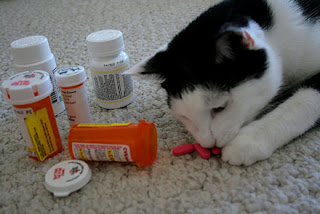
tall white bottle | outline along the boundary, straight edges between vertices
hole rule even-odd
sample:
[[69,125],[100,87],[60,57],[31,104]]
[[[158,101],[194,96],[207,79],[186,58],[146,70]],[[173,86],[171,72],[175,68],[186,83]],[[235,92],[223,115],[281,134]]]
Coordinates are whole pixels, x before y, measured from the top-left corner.
[[60,93],[59,88],[56,84],[55,76],[54,74],[57,70],[57,68],[54,55],[52,53],[49,45],[48,40],[45,36],[38,35],[36,36],[32,36],[19,39],[11,43],[11,50],[13,58],[13,66],[16,74],[25,71],[41,70],[45,71],[49,73],[51,82],[53,86],[53,91],[50,95],[50,97],[53,107],[55,115],[62,113],[65,109],[63,101]]
[[129,57],[124,51],[124,44],[122,32],[117,30],[101,30],[103,31],[94,32],[87,36],[87,44],[90,57],[90,69],[92,78],[92,82],[96,96],[96,100],[99,106],[110,109],[120,108],[126,106],[132,102],[134,98],[133,83],[130,75],[122,75],[123,72],[129,69]]

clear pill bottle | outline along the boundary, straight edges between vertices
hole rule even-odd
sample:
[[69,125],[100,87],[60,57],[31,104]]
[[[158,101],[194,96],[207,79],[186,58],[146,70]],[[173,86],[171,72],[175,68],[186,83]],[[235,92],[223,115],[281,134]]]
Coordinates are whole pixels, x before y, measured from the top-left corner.
[[71,66],[58,70],[55,74],[57,84],[60,88],[61,94],[62,94],[69,122],[71,126],[82,123],[92,123],[92,116],[90,110],[88,99],[87,90],[85,84],[86,78],[87,80],[85,69],[81,66]]
[[45,36],[37,35],[19,39],[11,43],[11,51],[13,58],[13,66],[16,74],[24,71],[28,71],[39,70],[46,71],[50,75],[50,79],[53,86],[53,90],[50,96],[51,101],[56,116],[61,113],[65,110],[65,109],[60,92],[55,79],[54,74],[57,70],[57,66],[55,60],[55,58],[51,51],[48,40]]
[[62,149],[61,140],[50,98],[50,95],[52,91],[52,86],[48,73],[44,71],[25,71],[12,76],[8,79],[3,81],[1,89],[5,99],[8,103],[12,104],[17,117],[22,135],[26,143],[27,149],[30,153],[30,157],[42,161],[58,154]]
[[129,69],[129,57],[124,51],[124,45],[122,32],[117,30],[105,30],[101,31],[95,32],[87,36],[87,44],[90,57],[90,68],[92,80],[97,102],[99,106],[109,109],[113,109],[123,107],[131,103],[134,99],[132,79],[130,75],[122,75],[123,72]]

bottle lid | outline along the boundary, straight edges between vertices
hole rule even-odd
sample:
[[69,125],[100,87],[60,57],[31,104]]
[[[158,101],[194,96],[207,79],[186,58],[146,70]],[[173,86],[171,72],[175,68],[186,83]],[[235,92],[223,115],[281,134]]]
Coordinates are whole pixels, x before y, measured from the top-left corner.
[[123,35],[121,31],[117,30],[101,30],[103,31],[94,32],[87,36],[87,44],[89,52],[91,55],[99,57],[111,56],[116,54],[120,52],[125,49],[124,48]]
[[34,71],[26,71],[12,76],[8,79],[2,82],[2,86],[1,88],[3,92],[5,100],[11,104],[16,105],[20,105],[32,103],[43,99],[50,95],[52,91],[52,86],[48,72],[36,70]]
[[155,124],[147,121],[143,120],[139,121],[137,133],[136,140],[137,141],[136,148],[138,152],[137,163],[140,166],[146,166],[151,164],[155,161],[157,153],[157,133]]
[[84,67],[80,66],[71,66],[59,70],[55,73],[56,83],[58,86],[63,87],[68,87],[77,85],[84,82],[87,79],[86,74]]
[[45,176],[45,185],[47,189],[51,192],[57,197],[63,197],[67,196],[71,193],[80,189],[86,185],[90,181],[91,177],[91,171],[87,164],[83,161],[79,160],[69,160],[58,163],[49,169]]
[[15,64],[22,65],[32,64],[46,59],[50,57],[52,55],[48,41],[46,37],[45,36],[37,35],[38,36],[33,36],[22,38],[12,42],[11,45],[11,50],[13,58]]

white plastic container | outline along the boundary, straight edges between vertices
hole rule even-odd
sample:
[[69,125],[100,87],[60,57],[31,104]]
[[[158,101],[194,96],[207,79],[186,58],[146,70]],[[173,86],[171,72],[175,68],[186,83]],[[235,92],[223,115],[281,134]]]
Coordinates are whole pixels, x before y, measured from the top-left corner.
[[50,95],[52,91],[52,86],[48,73],[44,71],[26,71],[12,76],[8,79],[3,81],[1,87],[5,100],[9,103],[13,105],[20,127],[24,139],[26,143],[27,149],[30,153],[30,157],[42,161],[59,153],[62,149],[61,140],[50,98]]
[[69,161],[64,161],[57,164],[51,167],[47,172],[45,176],[45,186],[47,190],[53,193],[55,197],[65,197],[69,195],[69,194],[78,190],[85,186],[90,180],[92,174],[90,169],[88,165],[84,161],[78,160],[67,160]]
[[59,89],[56,84],[54,73],[56,72],[57,68],[54,56],[51,52],[49,44],[47,38],[39,35],[40,36],[33,36],[22,38],[11,43],[11,50],[13,58],[13,66],[16,73],[19,73],[25,71],[41,70],[49,73],[51,82],[53,86],[53,90],[50,96],[51,101],[54,109],[55,115],[62,113],[65,109]]
[[99,106],[109,109],[124,107],[132,102],[134,98],[132,80],[130,75],[122,75],[123,72],[129,69],[129,57],[124,51],[124,45],[122,32],[115,30],[105,30],[101,31],[95,32],[87,36],[87,44],[90,57],[90,69],[97,102]]
[[55,73],[55,77],[57,82],[57,84],[60,88],[61,93],[63,97],[64,102],[69,121],[71,126],[82,123],[93,123],[92,116],[90,111],[87,92],[86,87],[84,83],[87,79],[85,69],[81,66],[71,66],[59,70]]

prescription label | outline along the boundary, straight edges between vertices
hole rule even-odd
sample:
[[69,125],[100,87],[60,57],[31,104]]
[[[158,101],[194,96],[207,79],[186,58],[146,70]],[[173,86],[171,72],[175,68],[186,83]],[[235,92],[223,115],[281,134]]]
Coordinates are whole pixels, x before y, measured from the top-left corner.
[[114,103],[121,102],[125,100],[130,98],[133,94],[133,85],[132,80],[130,75],[124,75],[116,73],[105,73],[99,74],[101,73],[95,73],[95,72],[91,70],[92,71],[92,75],[94,90],[97,98],[100,102],[109,103]]
[[93,161],[108,161],[127,162],[131,162],[133,161],[131,156],[130,147],[126,145],[116,144],[109,144],[87,143],[83,143],[73,142],[72,145],[72,152],[76,159],[79,159]]
[[27,116],[25,122],[36,154],[37,154],[38,159],[41,161],[45,160],[46,158],[47,157],[57,151],[58,149],[55,139],[55,138],[46,107],[41,109]]
[[18,123],[24,140],[25,140],[27,148],[27,150],[31,152],[32,153],[31,155],[32,157],[36,157],[35,150],[29,134],[28,129],[25,123],[25,120],[27,116],[33,114],[33,109],[31,108],[14,108],[15,113],[18,120]]

